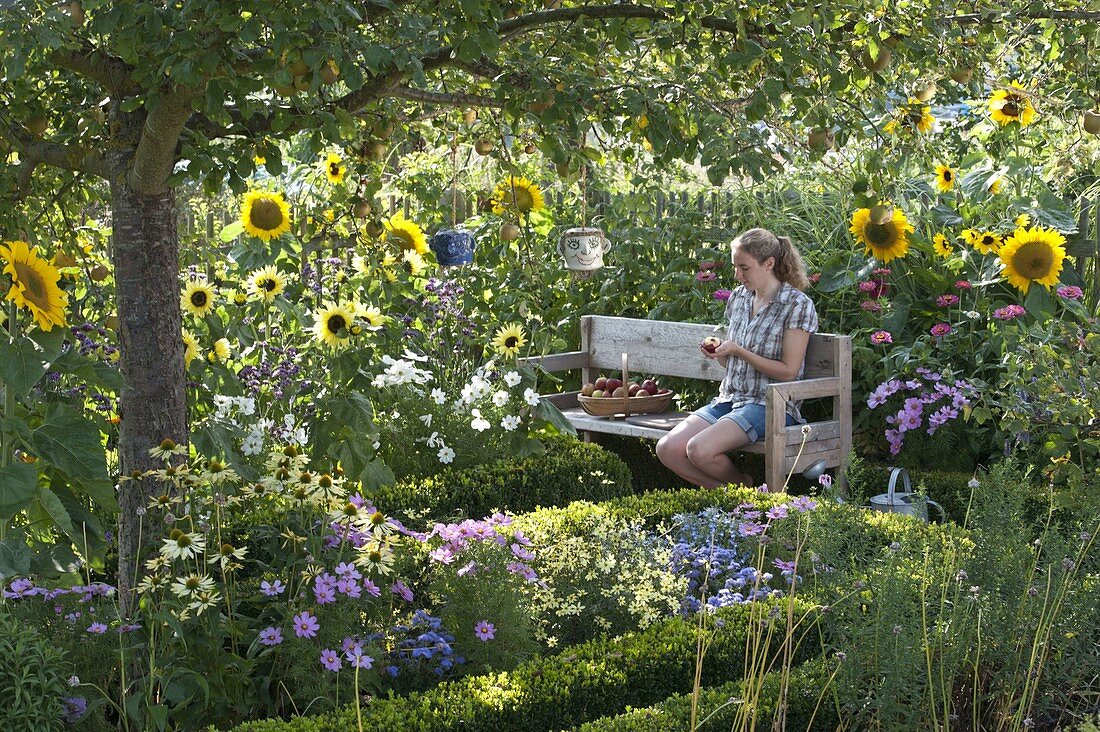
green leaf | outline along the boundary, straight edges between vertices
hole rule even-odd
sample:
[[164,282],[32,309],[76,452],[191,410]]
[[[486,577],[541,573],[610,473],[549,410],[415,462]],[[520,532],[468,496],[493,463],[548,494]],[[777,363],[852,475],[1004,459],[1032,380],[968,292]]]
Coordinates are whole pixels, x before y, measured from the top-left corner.
[[396,483],[396,478],[391,469],[380,460],[376,459],[367,463],[360,475],[360,480],[365,491],[369,491],[385,485],[392,485]]
[[224,227],[220,233],[219,236],[222,242],[229,242],[235,239],[244,232],[244,224],[239,218]]
[[573,425],[569,422],[555,405],[546,400],[540,400],[538,406],[535,410],[536,416],[552,425],[559,433],[566,434],[576,435],[576,430]]
[[38,475],[37,470],[33,465],[22,463],[16,463],[0,469],[0,520],[9,519],[29,504],[35,493]]
[[44,358],[44,354],[36,343],[29,338],[21,337],[13,341],[0,336],[0,379],[13,389],[17,397],[22,398],[27,396],[37,381],[45,374],[48,367],[48,361]]
[[74,479],[90,479],[94,481],[110,481],[106,468],[105,454],[98,428],[78,411],[64,404],[52,403],[43,422],[31,435],[31,444],[39,456]]
[[43,487],[38,489],[37,494],[38,503],[41,508],[53,521],[58,527],[62,529],[72,542],[80,546],[83,542],[82,537],[75,530],[70,516],[59,498],[49,489]]
[[0,542],[0,577],[5,579],[17,576],[29,575],[31,562],[31,551],[21,536],[14,536]]

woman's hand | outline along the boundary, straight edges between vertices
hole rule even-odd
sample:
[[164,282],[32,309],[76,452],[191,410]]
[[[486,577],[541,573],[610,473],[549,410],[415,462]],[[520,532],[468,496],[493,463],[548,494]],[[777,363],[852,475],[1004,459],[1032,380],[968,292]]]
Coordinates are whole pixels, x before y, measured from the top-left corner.
[[725,360],[731,357],[740,358],[744,350],[740,344],[732,340],[725,340],[714,350],[714,357]]

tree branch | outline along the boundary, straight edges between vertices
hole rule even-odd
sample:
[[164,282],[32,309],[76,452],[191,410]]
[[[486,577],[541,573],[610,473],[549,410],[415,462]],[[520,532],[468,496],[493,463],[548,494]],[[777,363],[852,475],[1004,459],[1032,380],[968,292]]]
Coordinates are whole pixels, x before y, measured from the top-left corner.
[[160,103],[147,112],[140,138],[136,147],[127,179],[128,184],[133,191],[145,195],[154,195],[162,193],[167,189],[166,181],[173,171],[176,159],[176,146],[191,114],[191,102],[197,91],[193,89],[186,89],[173,85],[170,91],[160,98]]
[[132,81],[132,67],[121,60],[108,54],[102,50],[85,43],[80,49],[59,49],[51,52],[50,56],[54,63],[100,83],[107,91],[120,96],[138,93],[141,89]]
[[[655,20],[673,20],[672,14],[664,10],[643,5],[594,5],[538,11],[500,22],[497,27],[498,34],[503,35],[544,25],[578,20],[586,17],[596,19],[621,18],[631,18]],[[737,34],[743,32],[736,21],[721,17],[708,15],[699,19],[700,25],[713,30]]]
[[0,138],[6,141],[20,156],[17,180],[19,194],[24,197],[28,192],[35,168],[43,164],[107,179],[109,167],[105,158],[86,147],[72,144],[64,145],[39,140],[31,135],[19,124],[10,118],[4,110],[0,110]]
[[421,90],[405,86],[400,86],[393,89],[393,96],[409,100],[444,106],[467,107],[487,107],[504,108],[504,103],[492,98],[479,95],[452,93],[440,93]]

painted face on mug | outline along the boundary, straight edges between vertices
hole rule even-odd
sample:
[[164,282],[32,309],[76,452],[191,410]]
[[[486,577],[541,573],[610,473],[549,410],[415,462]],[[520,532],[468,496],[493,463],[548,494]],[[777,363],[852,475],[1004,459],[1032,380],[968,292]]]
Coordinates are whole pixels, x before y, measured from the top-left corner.
[[604,264],[603,259],[604,253],[610,248],[610,243],[599,229],[587,229],[580,228],[567,230],[559,241],[559,250],[564,258],[568,269],[579,271],[589,271],[601,268]]

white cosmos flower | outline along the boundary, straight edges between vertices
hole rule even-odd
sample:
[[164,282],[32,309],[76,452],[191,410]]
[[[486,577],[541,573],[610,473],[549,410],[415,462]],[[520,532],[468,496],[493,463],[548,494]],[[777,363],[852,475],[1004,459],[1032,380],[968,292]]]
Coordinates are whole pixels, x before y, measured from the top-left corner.
[[418,417],[418,418],[426,427],[430,427],[432,423],[433,415],[429,413],[430,414],[425,414]]
[[508,403],[510,396],[508,392],[504,390],[499,390],[493,394],[492,400],[494,405],[500,407],[504,406]]
[[519,417],[512,415],[507,415],[502,419],[501,426],[507,431],[514,431],[520,425],[520,421]]
[[474,418],[471,422],[471,427],[477,431],[481,432],[487,430],[491,427],[491,423],[484,419],[478,409],[474,409],[470,411]]
[[524,393],[523,397],[526,403],[531,406],[537,406],[539,403],[539,394],[532,388],[527,388]]
[[424,439],[426,445],[430,448],[443,447],[444,443],[438,432],[433,432],[430,436]]
[[444,391],[440,388],[432,389],[431,395],[431,399],[437,404],[441,405],[446,402],[446,395]]
[[522,380],[522,378],[518,372],[513,370],[506,373],[503,378],[506,384],[510,387],[514,387],[520,384]]
[[452,463],[456,454],[452,448],[443,445],[438,452],[438,458],[441,463],[446,464]]

